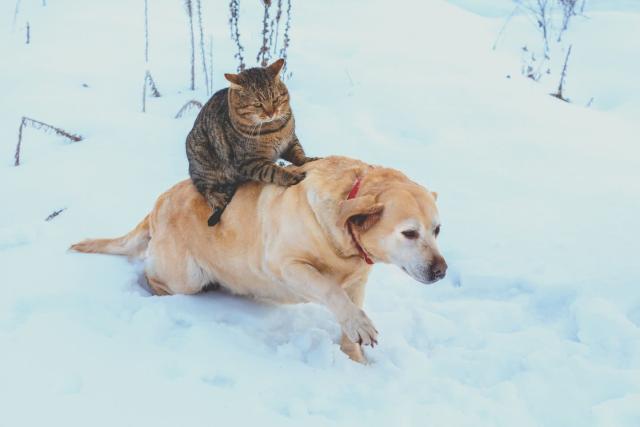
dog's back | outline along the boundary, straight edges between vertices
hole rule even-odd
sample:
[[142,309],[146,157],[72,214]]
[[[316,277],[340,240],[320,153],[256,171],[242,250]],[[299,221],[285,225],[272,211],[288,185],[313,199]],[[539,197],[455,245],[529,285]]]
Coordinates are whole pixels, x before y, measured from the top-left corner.
[[345,171],[369,166],[357,160],[338,157],[332,157],[307,164],[303,168],[308,177],[301,183],[289,188],[250,182],[241,186],[216,227],[207,227],[207,220],[210,210],[205,200],[189,180],[178,183],[159,197],[153,209],[137,227],[126,235],[113,239],[89,239],[74,245],[70,249],[80,252],[113,254],[144,258],[146,275],[150,285],[158,294],[197,293],[210,283],[217,283],[233,292],[284,302],[301,302],[299,298],[278,284],[278,264],[283,257],[313,257],[329,264],[341,262],[330,248],[323,227],[335,227],[335,224],[320,224],[309,199],[322,200],[320,204],[329,205],[336,189],[349,186],[352,178],[345,176]]

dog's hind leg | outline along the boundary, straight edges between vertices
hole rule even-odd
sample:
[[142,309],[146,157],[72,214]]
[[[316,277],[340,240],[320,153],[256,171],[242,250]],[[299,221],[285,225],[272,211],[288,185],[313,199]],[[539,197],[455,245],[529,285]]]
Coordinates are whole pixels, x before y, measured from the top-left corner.
[[200,292],[211,280],[197,262],[181,244],[171,239],[153,238],[147,250],[147,257],[145,263],[145,274],[150,287],[156,295],[191,294]]
[[166,285],[161,281],[153,277],[151,277],[145,274],[149,286],[155,295],[161,296],[170,295],[171,293]]

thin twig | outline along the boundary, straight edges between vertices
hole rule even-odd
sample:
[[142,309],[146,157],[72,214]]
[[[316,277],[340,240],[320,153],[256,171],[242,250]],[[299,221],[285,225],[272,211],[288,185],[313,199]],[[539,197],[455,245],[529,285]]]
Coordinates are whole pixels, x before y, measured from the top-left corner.
[[564,81],[566,77],[567,66],[570,54],[572,49],[572,45],[570,45],[567,52],[565,59],[557,92],[552,94],[551,95],[557,98],[566,102],[570,101],[563,96],[563,91]]
[[56,217],[61,213],[67,209],[65,208],[61,208],[63,209],[53,211],[52,213],[45,218],[45,221],[50,221]]
[[516,5],[515,7],[506,19],[498,33],[493,45],[492,50],[496,50],[497,45],[502,35],[510,21],[513,17],[519,8],[519,5]]
[[16,4],[15,6],[13,19],[12,26],[12,30],[15,31],[15,27],[17,22],[18,13],[19,15],[20,0],[16,0]]
[[20,166],[20,157],[23,134],[23,129],[28,126],[32,128],[45,131],[52,131],[56,134],[65,138],[71,141],[76,142],[83,140],[82,135],[73,134],[62,129],[46,123],[24,116],[23,116],[20,123],[18,136],[18,140],[14,157],[15,161],[14,166]]
[[262,66],[264,67],[268,65],[269,53],[270,50],[269,45],[269,36],[268,38],[269,30],[269,14],[270,2],[264,0],[263,28],[262,29],[262,45],[260,48],[256,57],[256,61]]
[[568,29],[571,18],[576,15],[576,8],[578,0],[559,0],[560,5],[562,8],[562,25],[558,33],[557,42],[561,42],[562,36],[564,32]]
[[151,92],[151,96],[156,97],[160,97],[161,95],[149,70],[146,70],[143,84],[142,101],[142,113],[146,112],[146,108],[147,86]]
[[210,91],[209,95],[213,93],[213,41],[213,37],[211,34],[209,37],[209,77]]
[[148,70],[145,74],[145,76],[143,81],[142,100],[142,112],[145,113],[146,111],[146,102],[147,82],[147,76]]
[[201,7],[201,0],[196,0],[197,11],[200,40],[200,47],[205,85],[206,91],[208,95],[210,93],[209,74],[208,74],[206,57],[205,53],[205,49],[203,25]]
[[202,103],[196,100],[190,100],[182,106],[175,116],[176,119],[181,117],[187,112],[195,108],[200,109],[204,106]]
[[25,125],[25,119],[26,118],[22,117],[19,128],[18,139],[14,156],[15,162],[14,161],[14,166],[19,166],[20,162],[20,155],[23,129]]
[[148,21],[148,0],[144,0],[144,8],[145,30],[145,64],[149,63],[148,62],[149,57],[148,53],[149,47],[149,42]]
[[193,15],[192,0],[185,0],[185,7],[189,20],[190,37],[191,49],[190,77],[191,77],[190,89],[195,91],[195,43],[194,36]]
[[149,85],[150,90],[151,88],[151,93],[153,97],[161,97],[161,95],[153,78],[150,72],[147,69],[145,78]]
[[287,0],[287,18],[285,26],[285,30],[283,38],[283,47],[281,48],[279,56],[286,61],[282,71],[282,75],[286,75],[286,71],[288,67],[287,55],[287,51],[290,43],[289,33],[291,25],[291,0]]
[[529,18],[533,18],[535,25],[540,32],[543,40],[544,56],[549,60],[549,33],[551,22],[551,18],[548,5],[550,0],[537,0],[529,2],[526,0],[518,0],[518,2],[528,13],[524,15]]
[[243,53],[244,49],[240,41],[239,22],[239,14],[240,0],[230,0],[229,6],[230,8],[230,16],[229,21],[231,38],[236,43],[237,52],[233,55],[239,61],[238,70],[240,72],[244,70],[245,68]]
[[282,14],[282,0],[278,0],[277,6],[277,10],[275,20],[275,40],[273,48],[273,53],[276,54],[277,52],[278,39],[279,33],[280,21]]

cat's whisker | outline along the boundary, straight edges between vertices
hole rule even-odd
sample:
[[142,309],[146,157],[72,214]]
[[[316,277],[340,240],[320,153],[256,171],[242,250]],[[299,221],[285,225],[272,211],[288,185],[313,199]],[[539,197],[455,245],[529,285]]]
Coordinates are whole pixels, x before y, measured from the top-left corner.
[[261,129],[262,123],[263,122],[259,121],[251,128],[250,133],[249,132],[250,137],[257,137]]

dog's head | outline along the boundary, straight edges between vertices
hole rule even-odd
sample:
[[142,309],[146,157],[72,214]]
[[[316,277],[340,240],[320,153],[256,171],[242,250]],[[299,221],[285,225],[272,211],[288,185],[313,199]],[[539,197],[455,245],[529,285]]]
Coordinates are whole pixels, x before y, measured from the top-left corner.
[[349,221],[353,233],[353,237],[370,257],[377,261],[395,264],[415,279],[423,283],[433,283],[445,277],[447,264],[438,247],[437,240],[440,230],[440,220],[436,204],[437,194],[407,180],[407,182],[392,182],[387,185],[382,184],[375,195],[369,194],[343,201],[340,208],[340,220],[344,225]]

